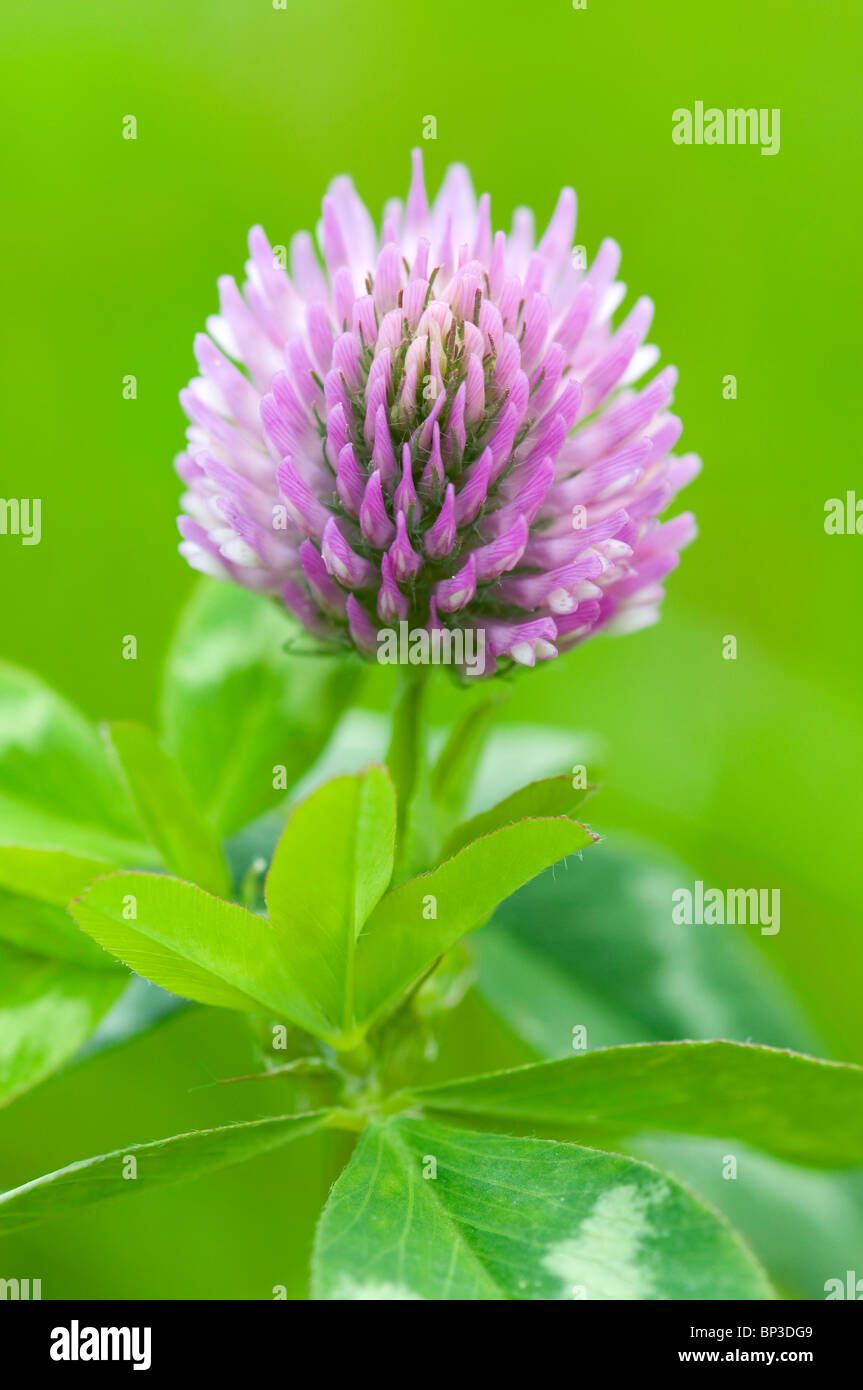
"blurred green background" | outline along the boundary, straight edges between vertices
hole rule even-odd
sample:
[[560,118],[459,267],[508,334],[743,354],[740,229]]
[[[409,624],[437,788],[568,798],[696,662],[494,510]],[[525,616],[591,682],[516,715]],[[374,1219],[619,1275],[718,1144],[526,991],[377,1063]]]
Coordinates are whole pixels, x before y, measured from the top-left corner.
[[[711,11],[680,0],[590,0],[582,12],[565,0],[535,0],[531,7],[461,0],[420,7],[382,1],[273,5],[270,0],[148,0],[129,8],[102,0],[50,1],[6,12],[1,99],[10,212],[3,220],[5,280],[3,496],[43,498],[41,545],[1,536],[2,656],[34,668],[95,717],[152,719],[161,658],[193,578],[175,553],[178,485],[170,463],[184,436],[177,392],[193,373],[192,336],[216,306],[216,275],[241,272],[248,226],[260,220],[276,244],[315,223],[326,182],[348,171],[376,214],[387,196],[406,191],[409,153],[431,113],[438,139],[422,144],[432,188],[450,161],[465,160],[502,226],[522,201],[546,219],[564,182],[579,191],[578,239],[592,255],[604,234],[623,246],[622,279],[658,305],[652,337],[682,373],[674,407],[686,422],[682,446],[702,453],[705,471],[683,500],[698,514],[701,536],[670,580],[662,625],[621,641],[599,641],[516,682],[504,717],[593,731],[602,740],[604,793],[590,808],[600,830],[634,832],[680,855],[709,884],[780,888],[782,932],[755,940],[801,999],[834,1057],[863,1061],[861,885],[860,537],[825,535],[824,501],[862,484],[850,409],[859,375],[859,195],[850,166],[861,136],[857,80],[863,15],[855,5],[811,0],[732,0]],[[302,1156],[290,1151],[232,1173],[49,1228],[5,1246],[7,1274],[43,1275],[45,1296],[268,1297],[273,1283],[301,1292],[303,1255],[332,1172],[324,1153],[312,1191]],[[249,1046],[240,1028],[193,1013],[172,1022],[122,1056],[108,1053],[20,1100],[4,1118],[2,1186],[103,1148],[240,1115],[239,1099],[188,1089],[245,1067]],[[768,159],[755,147],[678,147],[671,142],[671,111],[702,99],[707,106],[781,108],[781,153]],[[376,672],[366,699],[382,707],[390,693]],[[121,660],[123,635],[138,636],[138,661]],[[737,661],[721,659],[725,634],[738,638]],[[137,376],[138,400],[122,399],[122,378]],[[738,400],[722,399],[725,375],[737,376]],[[139,122],[136,142],[120,137],[127,114]]]

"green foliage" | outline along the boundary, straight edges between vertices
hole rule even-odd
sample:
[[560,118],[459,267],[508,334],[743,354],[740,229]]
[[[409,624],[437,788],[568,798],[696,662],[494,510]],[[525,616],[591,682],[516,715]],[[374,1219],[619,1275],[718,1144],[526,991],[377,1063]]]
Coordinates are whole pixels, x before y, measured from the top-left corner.
[[31,673],[0,664],[0,841],[108,858],[117,857],[131,863],[151,863],[152,856],[135,821],[134,812],[98,733],[75,709]]
[[430,872],[403,883],[387,894],[371,915],[358,949],[358,1008],[362,1017],[376,1017],[468,932],[482,925],[503,898],[548,866],[589,846],[595,838],[581,825],[565,817],[521,821],[474,841]]
[[108,861],[70,853],[64,850],[45,850],[19,845],[4,845],[0,846],[0,886],[24,898],[63,907],[95,878],[112,872],[116,866]]
[[489,1005],[538,1057],[558,1057],[572,1053],[574,1026],[583,1028],[588,1049],[630,1042],[701,1038],[737,1038],[810,1052],[823,1050],[824,1042],[752,940],[753,927],[721,928],[675,925],[670,912],[673,891],[697,877],[689,866],[616,836],[600,843],[575,872],[546,872],[502,903],[492,925],[477,937],[479,968],[478,988]]
[[126,1148],[79,1162],[0,1195],[0,1233],[142,1190],[190,1180],[216,1169],[247,1160],[318,1130],[328,1119],[324,1113],[263,1119],[180,1135],[150,1143],[130,1145]]
[[257,1014],[268,1011],[301,1024],[313,1032],[326,1035],[326,1026],[321,1012],[308,1006],[278,949],[277,937],[269,922],[241,907],[213,896],[191,884],[165,876],[128,871],[96,880],[81,898],[70,903],[70,912],[81,928],[139,974],[184,997],[203,1003]]
[[70,1060],[124,991],[127,980],[118,963],[76,929],[62,905],[99,873],[111,872],[112,864],[68,853],[0,844],[0,1105],[6,1104]]
[[165,866],[171,871],[216,894],[230,896],[231,884],[217,837],[199,813],[193,796],[178,765],[160,746],[154,735],[142,725],[116,723],[108,727],[108,737],[127,781],[136,811],[151,843],[156,847]]
[[370,767],[363,775],[333,780],[295,809],[277,846],[266,884],[266,899],[273,931],[288,972],[302,989],[311,1007],[319,1007],[326,1017],[331,1035],[351,1035],[354,1030],[358,940],[373,910],[390,884],[394,861],[397,814],[395,788],[385,769]]
[[450,858],[471,841],[524,818],[546,818],[571,814],[582,802],[590,789],[574,790],[572,780],[567,774],[538,780],[516,791],[487,810],[474,816],[457,827],[445,842],[442,857]]
[[[77,927],[65,908],[94,882],[122,867],[162,867],[225,899],[232,886],[218,836],[238,828],[262,810],[284,801],[285,793],[318,754],[332,731],[338,701],[352,689],[354,674],[325,659],[289,657],[284,648],[293,631],[276,609],[228,587],[204,582],[193,597],[167,660],[163,701],[165,743],[182,747],[176,760],[144,725],[111,724],[105,738],[64,700],[30,673],[0,666],[0,937],[8,962],[7,987],[0,1002],[0,1035],[8,1095],[36,1082],[75,1053],[123,989],[125,978],[114,961]],[[130,927],[114,897],[117,881],[76,911],[122,949],[114,953],[149,977],[191,997],[246,1008],[273,1008],[218,978],[219,952],[214,954],[215,973],[182,956],[195,940],[195,916],[207,895],[194,896],[195,914],[153,952],[149,920]],[[64,992],[62,1013],[51,1040],[34,1037],[48,1015],[35,1007],[41,980],[46,1001]],[[126,1010],[127,1036],[163,1016],[161,1005]],[[184,889],[143,887],[148,914],[156,897],[168,917]],[[324,1034],[327,1026],[318,1007],[303,1008],[301,994],[290,986],[286,999],[297,1003],[301,1021]],[[114,981],[89,981],[85,972],[59,969],[61,963],[114,974]],[[204,913],[212,920],[239,910],[211,899]],[[275,986],[263,999],[276,998],[281,1015],[286,994]],[[45,962],[27,963],[34,953],[59,967],[50,974]],[[13,946],[28,954],[24,961],[10,950]]]
[[226,837],[266,810],[275,807],[322,750],[353,691],[360,668],[324,656],[291,654],[286,648],[293,641],[308,650],[312,641],[290,624],[284,612],[236,586],[202,582],[183,615],[167,659],[160,709],[166,745],[183,769],[205,817]]
[[0,844],[0,938],[30,952],[98,969],[115,969],[115,963],[77,930],[66,910],[66,904],[94,879],[113,871],[114,866],[106,861],[91,859],[61,851],[42,850]]
[[431,782],[431,797],[440,824],[451,824],[462,817],[479,765],[483,749],[495,714],[503,702],[503,694],[497,693],[473,704],[461,718],[455,722],[434,766]]
[[567,818],[520,821],[476,841],[432,871],[386,891],[393,869],[397,812],[393,785],[385,770],[373,767],[363,774],[329,782],[296,807],[276,848],[265,889],[269,921],[177,879],[133,872],[112,874],[97,880],[69,909],[79,926],[126,964],[163,987],[197,1001],[256,1013],[266,1009],[342,1049],[354,1048],[377,1018],[408,992],[439,957],[486,920],[503,896],[558,858],[592,844],[590,832]]
[[593,1135],[620,1138],[645,1132],[711,1135],[750,1142],[767,1152],[797,1163],[835,1168],[863,1165],[863,1068],[758,1046],[718,1041],[651,1044],[614,1048],[452,1083],[416,1093],[424,1107],[497,1125],[505,1122],[565,1129],[587,1140]]
[[86,968],[64,959],[52,959],[16,949],[2,942],[0,946],[0,1106],[7,1103],[65,1063],[79,1048],[123,990],[126,981],[120,972]]
[[318,1228],[313,1264],[313,1296],[346,1300],[760,1299],[772,1296],[764,1272],[723,1221],[672,1180],[642,1163],[570,1144],[467,1132],[422,1120],[401,1117],[368,1127],[352,1159],[333,1189]]
[[[324,1299],[773,1298],[772,1284],[740,1238],[674,1175],[674,1163],[646,1166],[643,1151],[671,1140],[731,1142],[801,1169],[863,1169],[863,1070],[753,1043],[817,1046],[817,1033],[750,943],[673,925],[670,892],[690,875],[681,867],[605,843],[572,816],[590,788],[574,785],[561,741],[540,730],[488,737],[497,697],[479,696],[439,739],[423,725],[424,679],[406,680],[396,700],[384,767],[353,747],[354,770],[324,781],[320,755],[356,667],[284,649],[291,631],[276,609],[236,589],[201,586],[168,657],[161,736],[135,724],[111,724],[106,741],[56,695],[20,672],[0,674],[0,705],[11,722],[0,747],[0,1103],[11,1101],[58,1068],[130,1042],[188,1001],[246,1021],[250,1061],[230,1080],[250,1082],[279,1113],[212,1125],[72,1163],[0,1196],[0,1230],[9,1231],[104,1201],[198,1178],[271,1152],[302,1136],[341,1136],[343,1169],[322,1214],[313,1261],[313,1295]],[[762,1225],[745,1209],[742,1225],[775,1258]],[[222,840],[241,831],[230,847],[240,901],[234,901]],[[508,1068],[513,1050],[544,1061]],[[669,1040],[721,1033],[740,1042]],[[511,762],[531,782],[513,790]]]

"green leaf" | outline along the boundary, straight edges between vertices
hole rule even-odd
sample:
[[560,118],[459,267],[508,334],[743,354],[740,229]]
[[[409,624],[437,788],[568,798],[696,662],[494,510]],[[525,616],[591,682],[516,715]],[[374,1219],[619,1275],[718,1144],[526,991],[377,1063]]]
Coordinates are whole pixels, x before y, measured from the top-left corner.
[[464,1131],[402,1116],[368,1129],[333,1189],[319,1225],[313,1259],[313,1297],[336,1300],[550,1300],[767,1299],[773,1295],[762,1269],[726,1224],[678,1183],[643,1163],[571,1144]]
[[112,972],[120,969],[119,964],[75,925],[65,909],[0,890],[0,939],[28,953],[45,957],[53,961],[62,961],[89,969]]
[[36,676],[8,665],[0,665],[0,840],[141,864],[153,863],[153,850],[144,842],[127,795],[112,766],[98,732],[78,712]]
[[481,926],[501,900],[549,865],[590,845],[597,838],[578,823],[564,817],[521,821],[475,841],[430,872],[410,880],[387,893],[368,920],[357,950],[357,1010],[359,1019],[369,1019],[377,1015],[465,934]]
[[432,774],[431,791],[440,827],[452,825],[462,814],[478,769],[483,750],[493,719],[503,702],[504,696],[498,694],[485,698],[468,710],[454,726],[438,758]]
[[[304,1115],[275,1117],[192,1132],[142,1144],[137,1144],[72,1164],[0,1195],[0,1234],[111,1199],[195,1178],[223,1167],[246,1161],[320,1129],[327,1121],[329,1113],[321,1111]],[[135,1172],[131,1172],[130,1158],[135,1159]]]
[[127,982],[124,975],[86,969],[66,961],[50,960],[0,943],[0,1105],[7,1103],[42,1080],[65,1062],[76,1052],[123,990]]
[[64,851],[48,851],[19,846],[0,845],[0,938],[26,951],[101,970],[118,968],[115,962],[75,925],[66,912],[66,904],[96,878],[114,870],[112,863],[69,854]]
[[571,1056],[574,1026],[585,1027],[588,1049],[633,1042],[684,1039],[734,1038],[819,1054],[827,1049],[768,960],[751,939],[751,928],[683,927],[672,922],[672,893],[696,877],[685,865],[657,850],[619,842],[598,844],[574,873],[545,873],[500,905],[490,926],[474,939],[479,963],[478,991],[503,1021],[541,1057]]
[[256,816],[275,807],[324,747],[359,675],[360,667],[335,657],[291,654],[284,647],[299,631],[274,604],[237,586],[202,580],[181,620],[167,660],[161,707],[165,744],[181,765],[202,811],[223,837],[233,833]]
[[311,1006],[292,978],[268,922],[233,903],[216,898],[196,886],[167,876],[142,873],[119,873],[97,881],[69,909],[76,922],[100,944],[142,976],[187,999],[252,1013],[272,1013],[278,1018],[287,1018],[323,1037],[329,1037],[330,1027],[320,1010]]
[[[726,1217],[752,1248],[782,1297],[797,1299],[824,1299],[826,1279],[854,1268],[863,1245],[863,1169],[819,1170],[789,1164],[738,1142],[680,1136],[664,1136],[640,1142],[632,1155],[655,1165],[695,1190]],[[728,1164],[732,1157],[737,1165],[732,1179]]]
[[266,884],[266,897],[273,934],[296,988],[304,993],[310,1008],[322,1010],[333,1033],[350,1033],[353,1028],[356,943],[362,927],[389,884],[393,869],[396,827],[396,796],[388,770],[372,766],[364,774],[339,778],[326,784],[294,810],[276,849]]
[[419,1090],[416,1094],[424,1107],[496,1125],[505,1122],[562,1129],[583,1139],[633,1136],[639,1133],[676,1133],[734,1138],[793,1162],[835,1169],[863,1164],[863,1068],[848,1064],[823,1061],[788,1051],[722,1041],[622,1046]]
[[70,900],[81,893],[96,878],[115,871],[116,865],[110,861],[68,853],[62,850],[43,850],[20,845],[0,845],[0,886],[24,897],[65,908]]
[[132,723],[115,723],[107,727],[107,735],[127,781],[136,810],[149,838],[170,871],[219,896],[231,896],[231,883],[217,836],[200,814],[181,768],[160,746],[155,736],[144,726]]
[[492,727],[484,747],[466,811],[471,816],[484,812],[487,808],[520,790],[528,782],[568,774],[572,776],[577,766],[585,768],[591,782],[601,782],[604,755],[602,742],[592,735],[571,726],[562,728],[547,724],[512,723],[506,722]]
[[518,790],[486,811],[459,825],[450,835],[443,846],[442,857],[449,858],[474,839],[525,818],[548,817],[571,814],[594,788],[574,789],[571,776],[562,775],[536,781]]

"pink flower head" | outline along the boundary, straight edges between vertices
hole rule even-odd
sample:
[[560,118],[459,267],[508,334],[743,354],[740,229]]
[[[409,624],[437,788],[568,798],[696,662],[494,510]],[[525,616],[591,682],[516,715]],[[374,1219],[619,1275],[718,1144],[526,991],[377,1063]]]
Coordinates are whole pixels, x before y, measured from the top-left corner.
[[677,371],[668,366],[643,384],[659,353],[645,342],[654,306],[640,298],[616,327],[611,321],[626,291],[615,279],[621,252],[607,239],[588,270],[573,253],[576,194],[564,188],[544,236],[535,244],[532,213],[517,209],[510,236],[492,230],[489,196],[476,200],[466,168],[452,165],[432,206],[427,199],[418,150],[408,199],[387,205],[380,233],[348,178],[336,178],[323,202],[317,252],[307,233],[292,238],[289,275],[260,228],[253,228],[243,290],[228,276],[219,280],[220,310],[194,344],[201,373],[180,396],[191,426],[176,468],[185,484],[180,550],[193,567],[279,597],[315,635],[374,654],[378,630],[407,618],[412,627],[483,629],[490,658],[534,665],[600,630],[632,631],[657,620],[663,580],[695,531],[691,513],[660,524],[657,517],[700,467],[698,457],[671,453],[683,427],[670,408]]

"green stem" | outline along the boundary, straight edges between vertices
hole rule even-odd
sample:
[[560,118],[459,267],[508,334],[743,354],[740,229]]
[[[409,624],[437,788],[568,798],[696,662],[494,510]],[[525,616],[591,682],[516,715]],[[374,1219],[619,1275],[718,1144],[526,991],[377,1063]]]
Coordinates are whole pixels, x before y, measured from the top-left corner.
[[391,739],[385,760],[395,783],[398,799],[398,832],[401,837],[418,778],[423,752],[422,713],[429,668],[404,668],[400,673],[400,685],[393,710]]
[[425,747],[423,712],[429,670],[425,667],[400,669],[400,682],[392,714],[392,732],[385,761],[395,783],[397,802],[396,870],[400,871],[408,852],[408,832],[411,807],[418,788],[424,763]]

